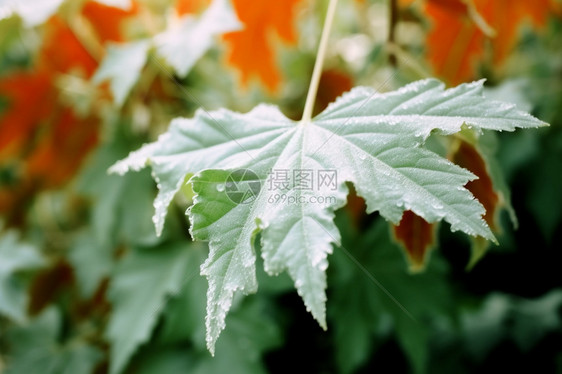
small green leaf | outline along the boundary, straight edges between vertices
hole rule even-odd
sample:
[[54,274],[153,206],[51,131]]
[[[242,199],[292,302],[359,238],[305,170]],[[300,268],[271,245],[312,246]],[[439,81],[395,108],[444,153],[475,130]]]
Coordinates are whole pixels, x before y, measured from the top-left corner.
[[151,45],[150,41],[146,40],[133,42],[124,44],[111,43],[108,47],[106,56],[92,79],[94,83],[98,84],[106,80],[110,80],[110,88],[115,102],[118,106],[122,106],[133,87],[140,77],[141,72],[147,61],[147,55]]
[[17,234],[11,231],[0,237],[0,314],[10,318],[18,322],[22,322],[26,320],[26,310],[28,301],[27,288],[25,279],[20,276],[22,272],[39,268],[45,266],[45,260],[33,246],[18,242]]
[[86,299],[92,297],[103,279],[109,276],[113,267],[113,248],[104,243],[100,243],[95,233],[90,230],[85,230],[79,234],[74,242],[68,255],[68,259],[73,267],[74,274],[78,280],[77,284],[81,295]]

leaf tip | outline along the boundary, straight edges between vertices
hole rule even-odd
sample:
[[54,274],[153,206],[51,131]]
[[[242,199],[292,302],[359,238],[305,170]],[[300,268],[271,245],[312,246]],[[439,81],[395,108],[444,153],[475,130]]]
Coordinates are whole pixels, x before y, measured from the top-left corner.
[[[468,272],[472,270],[475,266],[485,255],[489,248],[490,242],[486,239],[482,237],[472,237],[471,255],[468,263],[465,268],[465,271]],[[494,242],[497,244],[497,241]]]

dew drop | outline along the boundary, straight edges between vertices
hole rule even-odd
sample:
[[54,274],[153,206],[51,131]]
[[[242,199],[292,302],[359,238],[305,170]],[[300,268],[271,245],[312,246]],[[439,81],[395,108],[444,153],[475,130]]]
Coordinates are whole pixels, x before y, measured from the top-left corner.
[[225,191],[225,185],[223,184],[218,184],[216,187],[217,191],[221,192]]

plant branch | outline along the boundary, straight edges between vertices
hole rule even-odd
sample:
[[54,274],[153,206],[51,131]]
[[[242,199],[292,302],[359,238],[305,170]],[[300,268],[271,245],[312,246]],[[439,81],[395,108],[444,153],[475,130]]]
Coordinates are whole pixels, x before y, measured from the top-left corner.
[[319,48],[317,54],[313,72],[306,100],[305,106],[301,123],[308,123],[312,118],[312,114],[315,102],[322,70],[328,43],[329,35],[330,34],[333,21],[338,0],[330,0],[321,37]]
[[[389,14],[390,18],[389,22],[388,39],[388,45],[395,45],[395,41],[396,27],[398,20],[398,5],[397,0],[390,0],[389,9]],[[389,61],[392,66],[395,67],[397,66],[397,58],[395,54],[392,50],[389,50]]]
[[420,79],[431,78],[432,74],[419,62],[418,63],[417,58],[396,44],[388,42],[385,47],[389,55],[394,55],[398,61],[402,64],[410,68],[414,73],[418,75]]
[[85,17],[80,14],[77,14],[68,19],[68,26],[79,41],[86,50],[95,61],[100,62],[105,54],[105,50],[103,45],[97,38],[96,34],[91,24]]

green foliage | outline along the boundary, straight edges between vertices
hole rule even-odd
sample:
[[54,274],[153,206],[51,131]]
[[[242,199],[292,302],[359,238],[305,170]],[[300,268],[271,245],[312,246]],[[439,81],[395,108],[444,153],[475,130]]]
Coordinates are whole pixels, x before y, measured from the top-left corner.
[[414,372],[425,372],[429,356],[430,326],[439,322],[452,320],[453,293],[447,281],[448,266],[442,259],[433,256],[429,268],[422,274],[410,275],[404,265],[404,260],[399,247],[391,241],[388,226],[379,221],[367,230],[363,235],[359,236],[349,218],[342,214],[338,218],[338,225],[344,234],[341,247],[335,249],[332,261],[330,289],[334,292],[328,304],[332,312],[328,314],[333,321],[336,337],[337,361],[342,373],[352,373],[364,364],[373,348],[389,337],[393,328],[395,332],[395,338],[403,348],[408,357]]
[[[191,251],[184,243],[180,243],[151,250],[139,250],[132,253],[120,264],[109,290],[109,298],[115,308],[107,330],[108,337],[113,343],[111,373],[118,373],[122,371],[130,356],[139,345],[147,340],[165,304],[167,296],[176,294],[181,290],[183,284],[197,273],[189,272],[189,266],[198,265],[193,262],[195,252]],[[145,291],[150,288],[150,292]]]
[[10,354],[10,364],[6,370],[7,374],[30,373],[62,374],[83,373],[92,372],[102,356],[101,352],[97,349],[88,345],[84,342],[79,340],[74,341],[70,340],[62,344],[58,340],[63,328],[61,313],[54,307],[47,309],[40,315],[25,325],[12,328],[7,334],[12,343]]
[[[482,304],[478,310],[470,311],[463,315],[463,326],[468,351],[477,358],[482,359],[500,342],[505,339],[513,339],[522,351],[526,351],[538,343],[544,336],[550,332],[559,330],[562,326],[562,319],[558,312],[562,304],[562,293],[557,289],[537,300],[530,300],[520,299],[502,294],[493,294]],[[508,324],[512,324],[514,329],[507,329]]]

